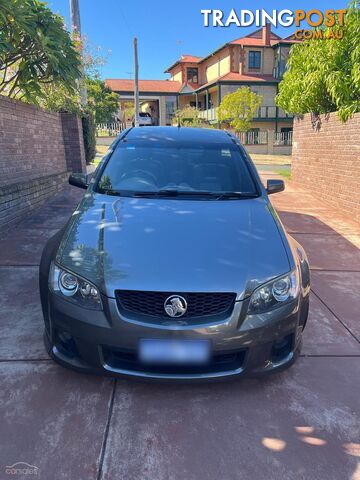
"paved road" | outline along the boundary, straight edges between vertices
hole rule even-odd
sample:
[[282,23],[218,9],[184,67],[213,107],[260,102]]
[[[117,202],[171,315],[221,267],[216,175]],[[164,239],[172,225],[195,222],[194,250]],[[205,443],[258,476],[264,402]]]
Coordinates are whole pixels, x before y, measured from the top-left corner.
[[[290,370],[267,379],[200,385],[154,384],[89,376],[72,372],[58,366],[48,359],[42,344],[42,324],[37,281],[37,272],[41,251],[46,240],[62,226],[76,205],[81,192],[69,187],[31,215],[0,242],[0,275],[1,293],[0,320],[0,439],[0,479],[31,478],[31,474],[12,475],[5,470],[17,462],[24,462],[38,468],[36,478],[48,480],[219,480],[360,480],[360,430],[359,426],[360,330],[360,251],[354,246],[359,240],[359,228],[316,200],[312,195],[290,186],[287,191],[273,196],[273,202],[287,228],[307,249],[312,267],[311,310],[301,359]],[[264,171],[264,180],[270,174]]]

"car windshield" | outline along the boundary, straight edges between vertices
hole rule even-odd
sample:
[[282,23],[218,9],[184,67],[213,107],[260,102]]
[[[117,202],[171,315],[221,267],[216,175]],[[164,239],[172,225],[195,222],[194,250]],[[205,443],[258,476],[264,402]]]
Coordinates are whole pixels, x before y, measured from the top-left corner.
[[116,195],[168,196],[215,197],[221,199],[237,197],[249,197],[258,196],[255,184],[242,153],[236,144],[230,143],[199,144],[189,143],[177,143],[173,147],[169,141],[162,144],[147,142],[146,144],[127,141],[120,142],[111,156],[105,168],[97,182],[96,190],[101,193]]

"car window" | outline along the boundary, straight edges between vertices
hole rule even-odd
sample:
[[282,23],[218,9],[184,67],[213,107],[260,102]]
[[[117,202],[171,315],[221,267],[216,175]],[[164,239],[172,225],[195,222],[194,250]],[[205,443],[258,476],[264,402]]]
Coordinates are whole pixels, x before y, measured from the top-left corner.
[[256,194],[256,186],[240,150],[234,143],[195,145],[189,142],[183,145],[179,142],[175,147],[170,146],[171,142],[159,144],[155,142],[140,143],[127,141],[118,144],[106,166],[97,184],[98,191],[105,193],[109,191],[128,191],[137,192],[142,191],[156,192],[160,190],[173,189],[186,192],[241,192],[252,195]]
[[146,112],[140,112],[139,115],[141,117],[150,117],[150,114]]

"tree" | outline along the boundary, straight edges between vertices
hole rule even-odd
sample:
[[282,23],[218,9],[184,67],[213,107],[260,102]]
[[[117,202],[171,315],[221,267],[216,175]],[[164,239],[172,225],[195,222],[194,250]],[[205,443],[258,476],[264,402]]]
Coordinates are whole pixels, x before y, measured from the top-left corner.
[[360,112],[360,11],[354,2],[348,9],[344,22],[342,39],[330,38],[330,31],[340,32],[340,27],[322,28],[323,39],[311,39],[292,47],[288,63],[288,67],[283,79],[279,86],[279,93],[276,98],[277,105],[286,111],[295,114],[314,113],[318,114],[336,111],[341,121],[346,121],[356,112]]
[[226,95],[222,100],[218,109],[218,119],[222,122],[229,123],[232,128],[236,131],[246,131],[250,129],[252,119],[254,118],[262,102],[262,97],[254,92],[251,91],[249,87],[241,87],[234,92]]
[[0,0],[0,93],[11,97],[20,98],[36,103],[43,94],[43,86],[51,84],[59,84],[70,93],[76,89],[76,81],[80,75],[80,56],[73,41],[64,27],[62,18],[54,13],[43,3],[37,0]]
[[93,79],[87,78],[86,83],[89,107],[94,113],[96,123],[106,123],[112,121],[113,117],[119,109],[119,102],[118,95],[105,85],[105,82],[99,79]]
[[36,101],[40,106],[48,110],[55,112],[62,112],[73,113],[81,116],[84,112],[81,103],[80,93],[78,87],[70,93],[67,88],[58,83],[51,83],[42,86],[41,97]]

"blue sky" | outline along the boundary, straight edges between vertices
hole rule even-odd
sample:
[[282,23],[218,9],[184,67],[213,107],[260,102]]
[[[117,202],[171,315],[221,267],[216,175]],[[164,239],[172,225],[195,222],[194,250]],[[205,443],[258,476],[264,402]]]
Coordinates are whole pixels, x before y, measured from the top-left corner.
[[[184,0],[180,3],[169,0],[80,0],[82,31],[90,40],[93,46],[101,46],[104,52],[112,50],[107,63],[102,69],[101,74],[102,78],[129,78],[129,72],[133,72],[132,38],[135,34],[138,38],[140,73],[141,79],[164,79],[169,77],[162,72],[182,54],[192,54],[198,56],[205,56],[226,42],[242,36],[255,29],[255,27],[241,28],[234,26],[226,28],[204,28],[200,9],[220,9],[228,13],[233,8],[238,11],[243,8],[252,10],[264,8],[268,11],[274,9],[303,9],[308,10],[315,8],[320,10],[346,8],[347,0],[337,0],[330,3],[326,0],[308,0],[307,2],[258,0],[231,1],[227,0]],[[69,0],[49,0],[49,6],[53,11],[61,14],[69,26]],[[295,29],[290,27],[274,30],[280,35],[287,36]]]

